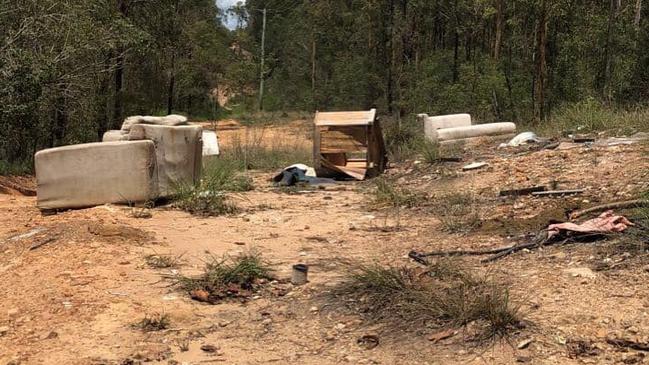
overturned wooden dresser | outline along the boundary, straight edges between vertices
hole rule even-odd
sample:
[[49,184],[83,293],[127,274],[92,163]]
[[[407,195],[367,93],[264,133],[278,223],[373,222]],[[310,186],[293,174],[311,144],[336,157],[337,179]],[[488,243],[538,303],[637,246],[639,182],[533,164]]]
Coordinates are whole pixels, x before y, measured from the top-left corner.
[[387,163],[387,156],[380,124],[376,117],[376,110],[372,109],[368,111],[340,112],[316,112],[314,120],[314,165],[318,176],[329,177],[338,177],[345,176],[360,180],[378,175],[384,171]]

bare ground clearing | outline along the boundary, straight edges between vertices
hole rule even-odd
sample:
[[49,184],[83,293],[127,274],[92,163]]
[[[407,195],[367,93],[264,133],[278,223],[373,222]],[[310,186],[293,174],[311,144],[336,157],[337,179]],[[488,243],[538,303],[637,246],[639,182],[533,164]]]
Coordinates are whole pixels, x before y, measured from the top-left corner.
[[[35,198],[0,194],[0,364],[175,364],[225,363],[232,364],[290,363],[315,364],[359,363],[370,364],[582,364],[645,363],[644,352],[616,348],[605,341],[612,336],[645,340],[649,334],[649,295],[647,262],[623,249],[614,249],[615,241],[557,247],[520,253],[488,265],[479,264],[477,258],[462,259],[468,267],[512,284],[511,297],[531,324],[508,340],[481,346],[465,342],[461,333],[433,344],[428,338],[432,332],[399,333],[351,313],[329,309],[320,297],[338,283],[343,275],[340,259],[410,266],[407,254],[410,250],[476,249],[511,244],[509,236],[538,231],[551,219],[563,219],[564,210],[601,202],[627,199],[649,188],[649,163],[646,146],[638,145],[525,152],[497,151],[493,140],[469,148],[464,161],[487,161],[489,166],[477,171],[461,172],[462,163],[428,166],[424,164],[398,164],[387,173],[403,186],[441,196],[460,191],[476,195],[483,226],[466,236],[443,233],[435,208],[370,210],[370,196],[362,192],[369,183],[346,183],[337,188],[290,194],[277,191],[266,181],[270,174],[255,173],[255,190],[232,197],[246,212],[233,217],[199,218],[163,207],[154,209],[152,219],[132,219],[130,207],[104,206],[43,217],[35,207]],[[310,265],[310,282],[281,296],[267,291],[245,303],[231,302],[215,305],[200,304],[169,285],[162,275],[199,272],[208,254],[234,254],[255,247],[271,262],[280,278],[289,277],[291,264],[302,262]],[[553,183],[563,188],[584,187],[583,195],[555,198],[497,198],[499,189]],[[144,333],[131,325],[152,313],[167,313],[171,324],[167,330]],[[145,257],[151,253],[182,255],[182,265],[176,269],[153,269],[146,264]],[[369,351],[357,344],[358,337],[376,333],[381,343]],[[589,268],[594,275],[574,275],[574,268]],[[534,341],[518,350],[517,345],[528,338]],[[292,132],[291,139],[304,134]]]

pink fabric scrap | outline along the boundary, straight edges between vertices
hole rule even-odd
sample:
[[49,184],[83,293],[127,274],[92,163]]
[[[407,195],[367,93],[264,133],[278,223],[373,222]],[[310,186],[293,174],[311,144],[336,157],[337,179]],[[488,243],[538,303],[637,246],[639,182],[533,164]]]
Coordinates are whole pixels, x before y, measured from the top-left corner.
[[557,234],[562,230],[584,233],[604,233],[621,232],[625,230],[630,226],[634,226],[634,224],[625,217],[620,215],[614,215],[613,211],[610,210],[603,213],[598,217],[579,224],[569,222],[557,224],[552,224],[548,226],[548,237],[551,237]]

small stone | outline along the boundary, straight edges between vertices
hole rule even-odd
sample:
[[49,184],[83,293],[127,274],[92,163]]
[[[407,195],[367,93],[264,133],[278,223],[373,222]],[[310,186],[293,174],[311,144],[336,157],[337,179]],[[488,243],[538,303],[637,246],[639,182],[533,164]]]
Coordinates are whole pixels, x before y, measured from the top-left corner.
[[272,320],[271,318],[267,318],[263,320],[262,322],[263,323],[261,324],[268,325],[272,324]]
[[518,343],[517,348],[520,349],[524,349],[528,347],[533,341],[533,339],[531,338],[524,340]]
[[7,312],[8,317],[13,318],[17,317],[19,313],[19,309],[17,308],[11,308],[13,309],[9,309]]
[[345,324],[341,323],[339,323],[335,325],[335,329],[340,331],[341,330],[345,329]]
[[6,335],[10,330],[11,329],[7,326],[0,326],[0,337]]
[[316,312],[318,311],[318,307],[314,306],[310,308],[311,313],[312,312]]
[[202,351],[210,353],[214,353],[218,352],[219,348],[217,346],[209,344],[205,344],[200,347],[200,348]]
[[576,268],[563,269],[565,273],[574,277],[580,277],[589,279],[593,279],[597,276],[596,275],[590,268],[584,267],[578,267]]

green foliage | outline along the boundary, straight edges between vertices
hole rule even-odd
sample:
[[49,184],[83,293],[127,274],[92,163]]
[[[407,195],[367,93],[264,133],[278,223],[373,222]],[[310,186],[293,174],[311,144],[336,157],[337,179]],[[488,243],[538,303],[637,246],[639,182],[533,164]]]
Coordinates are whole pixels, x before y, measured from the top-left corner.
[[224,297],[228,291],[233,291],[233,286],[243,290],[252,290],[259,279],[272,279],[272,270],[258,252],[252,251],[234,257],[226,256],[220,258],[212,256],[206,264],[203,273],[197,277],[180,277],[176,283],[181,289],[190,292],[197,290],[205,291],[211,296]]
[[282,136],[278,138],[264,138],[265,133],[273,133],[272,129],[258,128],[254,128],[249,130],[245,136],[237,136],[233,139],[231,148],[224,150],[222,158],[231,161],[239,168],[243,170],[274,170],[282,168],[298,163],[308,163],[313,160],[311,148],[302,143],[303,138],[289,139]]
[[638,108],[626,110],[613,110],[607,107],[602,103],[593,98],[589,98],[580,102],[563,106],[556,111],[547,122],[536,127],[543,135],[552,136],[558,133],[588,133],[605,130],[611,130],[618,134],[624,134],[628,135],[640,131],[649,131],[649,110],[644,108]]
[[376,187],[372,190],[373,194],[373,204],[379,207],[406,207],[410,208],[424,205],[427,201],[427,197],[421,193],[412,191],[406,188],[399,187],[396,182],[385,177],[381,176],[374,179],[373,182]]
[[203,171],[201,178],[198,183],[194,184],[181,181],[176,183],[174,187],[174,205],[178,208],[195,215],[206,216],[215,216],[238,213],[238,208],[234,204],[230,202],[226,194],[228,192],[238,192],[251,190],[253,187],[251,179],[239,170],[239,165],[234,161],[226,159],[216,159],[209,162]]

